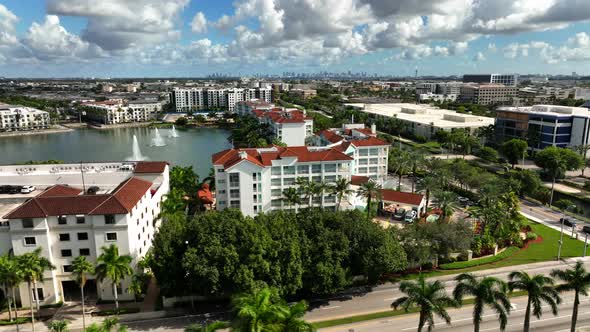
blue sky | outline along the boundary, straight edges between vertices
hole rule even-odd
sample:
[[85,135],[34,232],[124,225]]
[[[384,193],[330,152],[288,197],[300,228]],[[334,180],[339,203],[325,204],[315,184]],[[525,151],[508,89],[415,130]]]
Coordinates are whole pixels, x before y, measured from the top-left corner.
[[176,0],[97,0],[0,0],[0,76],[49,77],[95,76],[108,77],[199,76],[217,72],[246,75],[261,73],[340,71],[412,75],[416,67],[421,75],[457,75],[480,72],[502,72],[568,74],[573,71],[590,76],[590,1],[570,0],[425,0],[421,1],[405,0],[380,1],[376,0],[238,0],[234,1]]

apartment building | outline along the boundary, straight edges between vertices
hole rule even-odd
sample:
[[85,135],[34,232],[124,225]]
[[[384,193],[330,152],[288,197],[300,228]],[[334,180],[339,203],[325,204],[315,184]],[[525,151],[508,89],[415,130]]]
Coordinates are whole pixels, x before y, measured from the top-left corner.
[[[160,203],[169,190],[168,164],[164,162],[112,162],[101,163],[46,165],[25,165],[1,166],[0,184],[33,184],[42,190],[12,207],[16,198],[6,199],[0,197],[0,209],[4,212],[8,206],[13,208],[1,218],[0,227],[0,254],[10,253],[21,255],[41,248],[41,254],[57,268],[45,272],[43,280],[37,283],[36,294],[43,305],[78,297],[79,289],[72,274],[72,261],[79,256],[85,256],[94,264],[103,246],[117,245],[121,255],[132,255],[134,268],[139,258],[143,257],[151,246],[154,235],[160,223],[157,218],[160,211]],[[87,286],[87,296],[107,300],[114,299],[110,281],[99,282],[91,276]],[[119,286],[119,299],[130,300],[134,297],[127,293],[132,277],[126,277]],[[28,305],[27,285],[23,282],[18,290],[24,305]],[[90,182],[94,188],[91,192],[87,186]]]
[[417,95],[426,94],[431,93],[432,94],[436,93],[437,83],[431,82],[426,82],[424,83],[417,83],[415,87],[415,91]]
[[269,103],[271,102],[271,98],[272,88],[268,87],[246,89],[238,88],[219,88],[197,87],[191,88],[175,88],[170,95],[171,100],[177,112],[184,112],[194,110],[198,110],[210,108],[223,108],[233,113],[236,109],[236,105],[241,102],[256,99]]
[[248,115],[252,115],[254,110],[260,110],[267,111],[275,108],[275,105],[262,100],[254,99],[252,100],[244,101],[236,103],[236,107],[235,110],[237,114],[243,116]]
[[251,112],[259,121],[261,123],[269,125],[270,133],[273,138],[275,138],[289,146],[301,146],[306,145],[306,138],[313,136],[313,118],[306,115],[305,111],[294,109],[275,108],[268,110],[264,110],[256,109]]
[[288,93],[293,96],[302,99],[306,99],[311,98],[317,95],[317,90],[313,89],[291,89]]
[[50,128],[50,120],[49,113],[44,111],[28,107],[17,106],[2,104],[0,104],[0,131],[13,131],[36,130]]
[[332,128],[321,131],[315,138],[314,143],[321,146],[325,146],[334,148],[353,158],[353,161],[351,165],[352,175],[369,178],[380,183],[386,178],[387,174],[389,147],[389,143],[377,138],[375,124],[369,128],[365,128],[364,124],[345,124],[340,128]]
[[[228,149],[212,155],[212,161],[215,172],[216,186],[216,209],[239,208],[244,214],[252,216],[262,212],[286,209],[296,209],[309,206],[309,200],[302,196],[302,204],[295,206],[290,206],[282,200],[284,190],[293,187],[297,187],[296,182],[298,178],[303,178],[316,183],[322,182],[333,183],[342,178],[351,180],[351,166],[353,158],[336,149],[327,147],[308,147],[304,146],[290,147],[281,147],[275,146],[268,148],[246,149]],[[332,209],[336,207],[337,201],[336,194],[329,192],[324,192],[311,198],[312,205]]]
[[518,82],[518,74],[467,74],[463,76],[463,83],[493,84],[499,84],[509,86],[517,86]]
[[551,105],[536,105],[528,107],[502,107],[498,108],[495,124],[495,130],[497,143],[514,138],[527,139],[530,149],[535,150],[543,149],[548,146],[567,147],[590,144],[590,110],[583,107],[574,107]]
[[85,117],[89,120],[106,124],[115,124],[135,122],[145,122],[155,120],[162,109],[162,105],[160,102],[140,101],[125,102],[122,100],[118,99],[116,100],[111,100],[95,102],[88,102],[81,104],[87,108],[85,111]]
[[498,84],[484,84],[480,85],[465,85],[461,87],[460,101],[476,104],[483,105],[497,104],[511,105],[518,96],[518,88],[514,86],[509,86]]

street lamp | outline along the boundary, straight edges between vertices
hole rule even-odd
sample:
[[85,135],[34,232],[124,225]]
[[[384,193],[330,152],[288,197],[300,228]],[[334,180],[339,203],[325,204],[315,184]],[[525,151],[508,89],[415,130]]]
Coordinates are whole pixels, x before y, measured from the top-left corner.
[[563,217],[561,220],[560,239],[558,242],[558,249],[557,260],[560,260],[561,255],[561,251],[563,242],[563,229],[566,216],[566,211],[570,208],[574,208],[577,206],[573,205],[571,205],[563,209]]
[[589,233],[585,233],[585,241],[584,246],[583,257],[587,256],[586,255],[587,248],[588,244],[588,237]]

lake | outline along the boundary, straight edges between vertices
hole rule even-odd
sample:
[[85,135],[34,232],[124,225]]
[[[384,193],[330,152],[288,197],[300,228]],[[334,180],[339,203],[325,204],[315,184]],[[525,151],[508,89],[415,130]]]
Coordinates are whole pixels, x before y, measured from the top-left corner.
[[132,157],[133,136],[136,136],[141,154],[148,160],[162,160],[167,161],[174,165],[192,165],[198,175],[202,178],[208,175],[211,164],[211,154],[232,147],[226,138],[231,134],[227,130],[212,128],[175,129],[178,137],[171,137],[172,129],[158,129],[161,140],[154,146],[153,141],[156,129],[143,128],[122,128],[102,130],[88,129],[80,129],[69,132],[15,137],[0,137],[0,164],[11,164],[20,163],[31,160],[42,160],[55,159],[67,162],[92,161],[119,161],[128,159]]

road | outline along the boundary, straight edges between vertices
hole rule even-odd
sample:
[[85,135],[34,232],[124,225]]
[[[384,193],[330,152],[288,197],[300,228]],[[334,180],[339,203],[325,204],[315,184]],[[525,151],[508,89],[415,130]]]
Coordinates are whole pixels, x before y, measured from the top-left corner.
[[[546,225],[555,229],[559,230],[561,226],[559,219],[563,217],[563,213],[560,213],[549,208],[527,200],[525,199],[520,199],[520,208],[522,212],[528,215],[538,219]],[[572,234],[575,236],[577,235],[580,240],[584,240],[586,235],[586,234],[582,232],[582,226],[587,225],[584,223],[579,223],[572,232],[572,228],[564,225],[564,234],[572,236]]]
[[[328,332],[379,332],[402,331],[417,331],[418,314],[409,314],[401,316],[368,321],[322,329],[321,331]],[[543,316],[539,320],[534,317],[531,318],[531,331],[542,332],[569,331],[573,301],[573,294],[567,294],[562,297],[562,303],[559,307],[558,316],[553,316],[547,306],[543,306]],[[435,331],[473,332],[472,314],[473,306],[469,305],[461,308],[448,310],[452,320],[451,325],[446,325],[442,319],[435,319]],[[506,331],[522,331],[527,298],[525,297],[512,298],[513,308],[510,314]],[[480,328],[480,332],[491,331],[499,331],[499,323],[496,316],[492,310],[486,307]],[[578,327],[590,326],[590,299],[582,299],[579,309]]]

